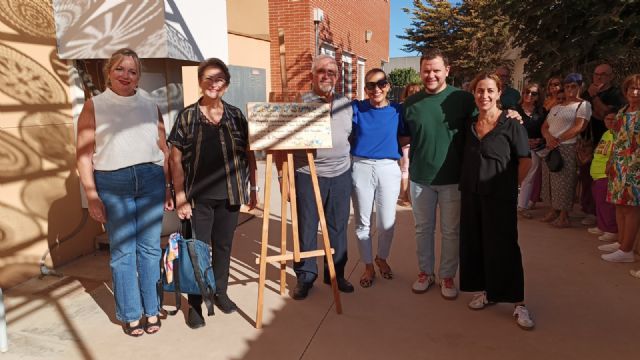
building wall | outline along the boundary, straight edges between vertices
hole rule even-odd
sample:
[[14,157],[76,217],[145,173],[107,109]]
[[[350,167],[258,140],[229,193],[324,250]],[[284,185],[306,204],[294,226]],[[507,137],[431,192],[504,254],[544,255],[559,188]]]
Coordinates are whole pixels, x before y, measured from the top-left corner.
[[251,37],[229,33],[229,64],[232,65],[258,68],[266,70],[266,89],[267,95],[271,90],[271,66],[269,57],[270,51],[270,42],[267,40],[259,39]]
[[89,219],[81,206],[79,181],[75,168],[74,130],[71,114],[73,100],[69,92],[67,63],[57,57],[54,25],[50,1],[44,0],[7,1],[0,14],[0,170],[0,254],[0,287],[6,288],[39,273],[39,261],[51,248],[51,255],[46,257],[46,264],[52,267],[93,251],[93,237],[101,231],[100,225]]
[[[313,19],[313,9],[318,8],[324,11],[324,18],[319,27],[320,37],[320,46],[333,46],[340,70],[343,66],[342,55],[350,57],[352,64],[352,87],[351,96],[356,97],[358,84],[357,67],[358,58],[365,61],[365,71],[375,67],[381,67],[383,62],[388,62],[389,44],[389,0],[360,0],[348,1],[326,0],[270,0],[269,5],[271,52],[271,83],[274,91],[281,91],[278,37],[278,29],[283,29],[285,33],[285,44],[288,88],[297,91],[305,91],[310,89],[310,78],[311,63],[315,50],[315,33]],[[368,30],[373,33],[370,42],[365,42],[365,32]],[[341,80],[336,90],[343,93]]]

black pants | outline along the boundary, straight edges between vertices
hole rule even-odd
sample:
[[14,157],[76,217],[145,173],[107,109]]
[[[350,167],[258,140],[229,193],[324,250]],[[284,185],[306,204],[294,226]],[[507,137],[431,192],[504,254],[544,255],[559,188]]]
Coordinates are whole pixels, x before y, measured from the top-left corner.
[[[195,207],[193,208],[192,223],[195,238],[202,241],[208,241],[213,249],[212,265],[216,283],[216,294],[223,294],[227,292],[232,242],[238,220],[240,205],[230,205],[228,200],[195,200]],[[190,306],[200,307],[203,300],[200,295],[193,295],[189,294],[188,299]]]
[[503,199],[475,194],[463,190],[461,197],[460,250],[460,290],[465,291],[486,291],[488,300],[494,302],[507,302],[516,303],[524,300],[524,279],[520,248],[518,244],[517,221],[517,199]]

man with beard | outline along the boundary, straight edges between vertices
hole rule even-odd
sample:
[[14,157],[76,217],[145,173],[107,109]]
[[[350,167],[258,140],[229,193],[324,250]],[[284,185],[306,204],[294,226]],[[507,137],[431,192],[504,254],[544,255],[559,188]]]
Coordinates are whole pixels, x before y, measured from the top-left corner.
[[[351,133],[353,112],[349,99],[334,92],[334,88],[338,78],[338,68],[335,59],[327,55],[319,55],[314,60],[312,66],[312,91],[304,94],[302,98],[304,102],[331,103],[331,115],[332,149],[317,149],[315,156],[315,162],[322,203],[326,219],[331,246],[335,251],[333,258],[335,266],[338,287],[341,292],[353,292],[354,288],[350,282],[345,279],[344,271],[347,260],[347,227],[350,211],[351,181],[350,145],[348,139]],[[308,161],[304,152],[295,152],[294,158],[299,239],[301,251],[317,250],[317,232],[319,221]],[[294,300],[305,299],[318,275],[316,257],[310,257],[293,264],[297,279],[297,283],[291,295]],[[330,284],[328,267],[325,258],[324,269],[324,283]]]

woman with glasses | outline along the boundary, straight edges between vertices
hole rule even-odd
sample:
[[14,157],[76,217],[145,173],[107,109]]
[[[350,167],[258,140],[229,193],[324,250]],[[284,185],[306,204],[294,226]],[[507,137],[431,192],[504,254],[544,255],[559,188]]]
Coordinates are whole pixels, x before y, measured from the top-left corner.
[[554,76],[548,80],[546,89],[545,94],[545,99],[543,105],[546,112],[550,111],[552,107],[559,103],[556,100],[557,94],[562,88],[562,78]]
[[[161,256],[160,241],[163,211],[173,209],[164,123],[157,105],[143,97],[137,89],[141,74],[140,60],[135,52],[126,48],[115,51],[104,67],[107,89],[85,103],[78,120],[77,147],[77,166],[81,182],[87,197],[89,215],[95,220],[106,225],[110,248],[110,263],[116,307],[116,318],[124,324],[124,333],[134,337],[159,332],[161,324],[159,317],[160,306],[156,288],[160,275],[159,265]],[[143,325],[142,316],[147,319]]]
[[542,97],[539,84],[535,83],[529,83],[525,88],[522,94],[522,98],[516,108],[522,119],[528,135],[528,142],[531,153],[532,164],[525,178],[522,182],[518,199],[518,214],[526,218],[531,218],[532,216],[528,211],[532,205],[531,197],[535,176],[538,172],[540,164],[540,157],[534,152],[544,145],[544,138],[542,137],[541,128],[545,118],[544,108],[542,106]]
[[559,171],[551,172],[545,162],[543,166],[543,197],[550,200],[551,208],[547,214],[543,217],[542,222],[548,222],[559,228],[565,228],[570,226],[568,212],[572,209],[577,180],[576,138],[591,115],[591,103],[582,100],[579,96],[583,81],[581,74],[571,73],[563,80],[563,86],[565,97],[564,102],[555,105],[549,113],[542,127],[542,134],[546,141],[546,146],[549,150],[558,148],[562,159],[562,166]]
[[387,101],[387,95],[391,86],[384,71],[378,67],[368,71],[365,76],[365,89],[369,99],[352,102],[353,111],[352,144],[351,153],[353,157],[352,175],[354,216],[356,221],[356,231],[361,259],[365,265],[365,270],[360,279],[360,285],[364,288],[370,287],[373,283],[375,275],[370,222],[374,204],[376,207],[376,230],[378,237],[377,255],[374,260],[383,278],[393,279],[392,270],[387,262],[394,232],[397,199],[400,192],[401,173],[398,163],[401,153],[398,141],[399,134],[404,136],[401,105]]
[[[216,58],[210,58],[198,65],[198,78],[202,96],[197,102],[188,106],[179,113],[169,137],[171,145],[171,167],[176,199],[177,214],[180,219],[191,219],[194,237],[211,244],[213,251],[212,265],[216,283],[215,303],[224,314],[236,311],[237,307],[227,294],[232,242],[238,219],[240,206],[246,203],[252,210],[257,202],[257,191],[255,173],[256,165],[254,155],[249,149],[247,120],[239,109],[223,101],[222,97],[229,86],[230,74],[224,62]],[[201,307],[203,300],[201,296],[189,294],[188,298],[190,307],[187,319],[188,326],[194,329],[205,325]]]

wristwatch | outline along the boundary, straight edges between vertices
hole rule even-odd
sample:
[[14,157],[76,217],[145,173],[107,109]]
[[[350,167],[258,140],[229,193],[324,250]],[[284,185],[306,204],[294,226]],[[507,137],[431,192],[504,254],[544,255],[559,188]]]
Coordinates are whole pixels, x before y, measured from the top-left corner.
[[260,187],[258,186],[250,186],[250,191],[254,191],[258,192],[260,191]]

